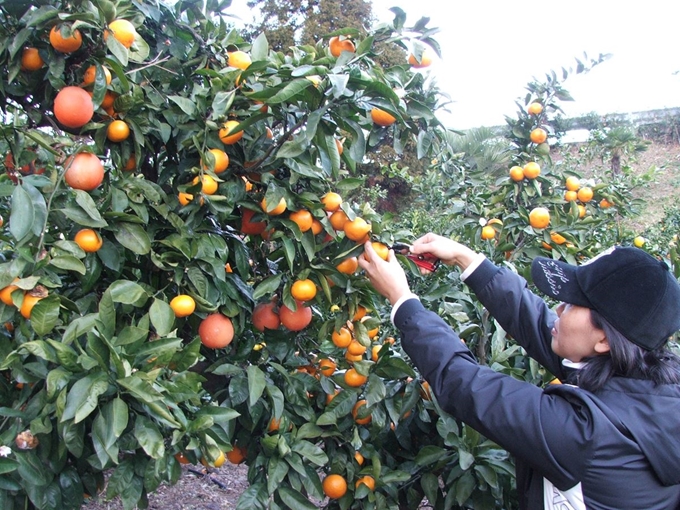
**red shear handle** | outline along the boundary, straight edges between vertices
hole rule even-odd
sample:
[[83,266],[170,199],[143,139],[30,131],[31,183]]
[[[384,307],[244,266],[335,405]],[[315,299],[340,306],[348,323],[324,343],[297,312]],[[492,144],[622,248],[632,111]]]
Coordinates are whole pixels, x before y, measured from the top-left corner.
[[410,245],[403,243],[396,243],[390,248],[397,253],[404,255],[415,263],[419,267],[432,272],[436,270],[440,263],[439,259],[430,253],[420,254],[412,254],[410,251]]

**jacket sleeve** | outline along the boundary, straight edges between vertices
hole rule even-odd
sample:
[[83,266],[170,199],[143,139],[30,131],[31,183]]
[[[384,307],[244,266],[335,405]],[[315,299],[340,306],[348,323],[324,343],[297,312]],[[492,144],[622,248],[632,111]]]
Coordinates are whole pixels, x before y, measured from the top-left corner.
[[499,268],[486,259],[465,281],[489,312],[509,335],[525,349],[530,356],[544,366],[554,375],[564,381],[567,375],[559,357],[551,349],[551,330],[557,316],[541,298],[529,290],[525,279],[505,268]]
[[545,392],[540,388],[477,364],[472,355],[452,329],[436,314],[425,309],[418,299],[404,301],[395,314],[395,323],[402,335],[402,346],[431,386],[442,408],[456,418],[468,424],[537,470],[563,491],[578,483],[578,474],[583,472],[592,440],[591,425],[588,413],[574,407],[579,405]]

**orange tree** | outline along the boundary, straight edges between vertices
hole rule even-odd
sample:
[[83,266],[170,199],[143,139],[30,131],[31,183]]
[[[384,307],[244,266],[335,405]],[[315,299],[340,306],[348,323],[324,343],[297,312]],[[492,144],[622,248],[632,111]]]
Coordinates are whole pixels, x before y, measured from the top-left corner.
[[[65,1],[8,2],[0,6],[2,145],[6,174],[0,180],[1,247],[0,282],[2,329],[0,336],[0,507],[72,508],[103,489],[103,473],[110,470],[105,496],[121,496],[124,508],[146,507],[148,494],[164,481],[176,482],[184,461],[219,466],[226,459],[248,462],[251,488],[241,497],[240,508],[313,508],[312,500],[343,508],[411,506],[436,485],[436,471],[422,484],[416,454],[431,441],[443,443],[434,430],[436,406],[422,396],[415,371],[387,338],[386,321],[365,278],[350,269],[365,237],[391,242],[393,237],[369,205],[321,198],[333,190],[341,195],[362,185],[361,162],[384,143],[399,149],[413,139],[422,157],[447,149],[434,113],[440,97],[408,63],[385,69],[373,64],[375,44],[389,42],[408,48],[438,47],[425,20],[406,28],[404,12],[361,39],[353,29],[338,30],[314,44],[272,52],[263,34],[247,42],[224,21],[230,1],[209,0],[203,9],[194,2]],[[325,501],[322,482],[330,473],[345,479],[348,489]],[[353,41],[336,56],[328,48],[332,37]],[[340,348],[332,338],[345,328],[350,344]],[[255,309],[269,313],[255,320]]]

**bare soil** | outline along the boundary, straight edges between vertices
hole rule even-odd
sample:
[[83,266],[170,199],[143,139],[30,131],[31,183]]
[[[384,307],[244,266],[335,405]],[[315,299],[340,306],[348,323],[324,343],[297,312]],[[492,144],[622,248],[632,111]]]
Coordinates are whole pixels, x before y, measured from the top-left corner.
[[[236,466],[227,462],[219,469],[212,468],[208,471],[202,466],[183,466],[183,474],[178,483],[172,486],[163,485],[155,492],[149,495],[149,509],[162,510],[234,510],[239,497],[248,486],[246,465]],[[647,151],[637,154],[634,159],[626,161],[634,173],[645,173],[653,166],[658,169],[654,180],[634,192],[635,198],[640,198],[646,201],[645,210],[630,222],[630,228],[643,232],[648,227],[661,221],[664,213],[664,204],[680,203],[680,144],[652,144]],[[117,499],[106,501],[103,495],[89,501],[83,510],[122,510],[122,503]],[[597,166],[602,166],[603,162],[596,162]]]

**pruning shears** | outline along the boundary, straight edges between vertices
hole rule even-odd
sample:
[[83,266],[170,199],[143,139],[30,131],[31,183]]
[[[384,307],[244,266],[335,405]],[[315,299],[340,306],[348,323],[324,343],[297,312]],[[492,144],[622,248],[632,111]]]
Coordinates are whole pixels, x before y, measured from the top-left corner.
[[414,262],[419,267],[428,271],[432,272],[436,270],[441,262],[440,259],[429,253],[419,254],[415,254],[411,253],[411,246],[405,243],[397,242],[390,247],[395,253],[403,255]]

